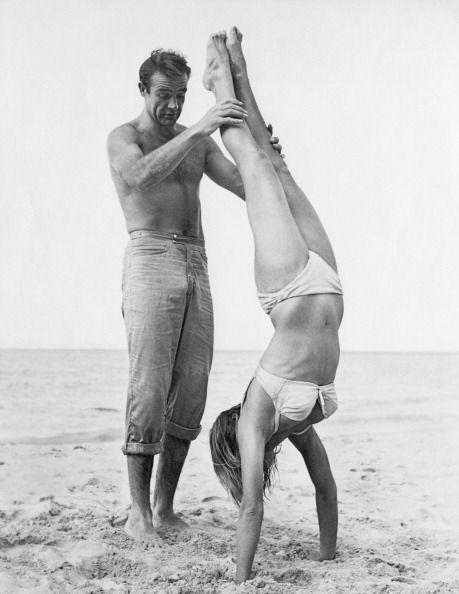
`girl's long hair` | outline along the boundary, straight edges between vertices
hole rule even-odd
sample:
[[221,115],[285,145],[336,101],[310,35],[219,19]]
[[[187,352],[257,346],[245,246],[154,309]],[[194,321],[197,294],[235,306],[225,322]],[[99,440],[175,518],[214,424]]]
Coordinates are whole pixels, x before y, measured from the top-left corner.
[[[241,462],[236,435],[236,427],[240,415],[241,405],[239,404],[219,414],[211,429],[209,439],[213,466],[218,479],[231,496],[236,505],[240,505],[242,498],[242,485]],[[277,470],[276,451],[271,453],[265,451],[264,462],[264,480],[263,493],[266,498],[273,482],[273,475]]]

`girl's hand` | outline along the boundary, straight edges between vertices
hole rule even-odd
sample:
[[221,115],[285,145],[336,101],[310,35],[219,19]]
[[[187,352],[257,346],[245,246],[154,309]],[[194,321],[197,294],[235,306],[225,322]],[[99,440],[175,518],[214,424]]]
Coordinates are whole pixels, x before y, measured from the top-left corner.
[[273,148],[279,153],[282,158],[285,158],[285,156],[282,152],[282,145],[279,144],[279,139],[278,137],[273,135],[273,129],[272,124],[268,124],[267,129],[271,135],[270,142]]

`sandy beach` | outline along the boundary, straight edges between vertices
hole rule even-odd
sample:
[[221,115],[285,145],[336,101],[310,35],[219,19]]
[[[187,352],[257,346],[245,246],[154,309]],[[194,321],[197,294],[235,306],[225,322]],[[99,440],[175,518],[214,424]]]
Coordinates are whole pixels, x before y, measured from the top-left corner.
[[0,458],[0,593],[92,592],[222,593],[237,592],[283,593],[394,592],[426,593],[459,592],[459,525],[458,410],[448,386],[437,383],[438,371],[448,371],[457,392],[459,356],[409,355],[344,355],[339,380],[340,409],[334,417],[316,428],[328,451],[339,490],[340,520],[337,558],[333,561],[320,563],[309,559],[318,549],[318,534],[313,487],[292,445],[285,443],[279,455],[279,476],[265,511],[265,519],[254,567],[256,577],[238,588],[234,583],[235,523],[237,512],[212,473],[207,441],[210,425],[221,405],[231,405],[257,359],[257,354],[216,355],[202,435],[192,444],[176,497],[176,506],[190,526],[184,533],[161,532],[151,544],[135,544],[123,533],[123,520],[129,500],[124,457],[120,453],[123,393],[114,406],[95,406],[103,422],[97,427],[82,424],[80,432],[65,432],[57,417],[53,435],[40,435],[40,427],[26,439],[3,437]]

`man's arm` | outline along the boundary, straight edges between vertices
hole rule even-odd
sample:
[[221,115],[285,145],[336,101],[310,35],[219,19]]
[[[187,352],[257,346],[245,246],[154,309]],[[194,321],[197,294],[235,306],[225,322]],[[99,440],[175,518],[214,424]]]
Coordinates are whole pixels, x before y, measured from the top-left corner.
[[218,185],[228,190],[243,199],[245,199],[244,186],[239,172],[235,164],[226,157],[213,139],[209,138],[207,142],[207,147],[204,172],[208,177]]
[[109,135],[107,146],[111,166],[130,187],[143,191],[163,181],[178,165],[195,144],[211,134],[222,125],[240,125],[246,117],[246,113],[243,108],[241,102],[234,100],[227,100],[214,105],[201,120],[182,132],[172,139],[146,155],[144,155],[138,143],[136,130],[129,124],[116,129]]
[[312,426],[306,433],[296,436],[290,435],[289,439],[302,455],[313,483],[316,490],[316,504],[319,524],[320,538],[320,560],[329,560],[335,558],[338,518],[337,495],[336,485],[330,467],[325,448]]

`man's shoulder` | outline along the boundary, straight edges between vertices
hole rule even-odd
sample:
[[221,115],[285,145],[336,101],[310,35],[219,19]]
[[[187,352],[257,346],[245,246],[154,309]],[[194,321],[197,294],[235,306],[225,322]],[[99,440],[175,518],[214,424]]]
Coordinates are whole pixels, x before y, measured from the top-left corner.
[[135,142],[139,139],[140,135],[138,127],[135,120],[116,126],[109,134],[107,141],[109,143],[122,141],[129,142]]

